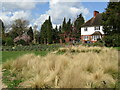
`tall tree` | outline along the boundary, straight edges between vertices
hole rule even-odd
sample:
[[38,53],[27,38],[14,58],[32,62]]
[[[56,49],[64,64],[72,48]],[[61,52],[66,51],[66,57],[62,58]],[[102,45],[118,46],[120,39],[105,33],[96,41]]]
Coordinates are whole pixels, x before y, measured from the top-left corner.
[[107,12],[103,13],[103,17],[104,31],[105,34],[108,35],[116,33],[120,33],[120,18],[119,20],[120,12],[120,3],[116,2],[109,2],[108,7],[107,5],[106,11]]
[[119,20],[120,12],[120,3],[116,2],[109,2],[107,8],[106,7],[106,11],[107,12],[103,13],[103,22],[104,28],[103,26],[104,30],[103,30],[105,34],[104,40],[106,44],[106,46],[120,46],[120,38],[119,40],[120,36],[119,37],[120,33],[120,18]]
[[40,33],[40,37],[41,43],[47,44],[45,43],[50,44],[53,42],[53,29],[51,20],[50,15],[48,20],[44,20],[46,21],[42,24]]
[[5,37],[5,27],[3,22],[0,18],[0,37]]
[[20,19],[16,19],[12,25],[12,31],[17,33],[18,35],[22,35],[27,29],[29,22],[26,20]]
[[2,45],[5,45],[6,41],[5,40],[5,27],[3,22],[0,18],[0,46],[2,42]]
[[73,30],[72,29],[71,19],[69,19],[66,25],[66,32],[69,33]]
[[58,32],[59,30],[59,35],[62,31],[62,28],[60,24],[59,28]]
[[31,40],[30,40],[31,42],[34,38],[34,35],[32,27],[30,27],[28,32],[26,33],[30,36]]
[[[84,24],[85,21],[83,15],[82,17],[82,12],[81,14],[77,16],[77,18],[74,23],[74,29],[72,30],[76,30],[72,32],[74,32],[76,38],[80,38],[81,34],[81,25]],[[75,34],[75,33],[76,33],[77,34]]]
[[41,26],[40,34],[40,38],[42,45],[43,43],[46,44],[47,42],[47,30],[46,26],[47,24],[47,20],[45,20],[45,21]]
[[51,20],[51,19],[50,15],[47,23],[47,40],[48,42],[46,43],[51,44],[53,40],[52,41],[52,37],[53,33],[52,34],[53,30],[52,24]]
[[59,33],[57,25],[56,26],[54,30],[53,28],[53,39],[54,43],[58,43],[59,41]]
[[39,26],[35,25],[34,25],[33,29],[34,29],[33,35],[34,33],[33,37],[34,35],[33,39],[34,45],[36,42],[37,28]]
[[66,18],[64,18],[62,25],[62,32],[65,32],[66,30]]

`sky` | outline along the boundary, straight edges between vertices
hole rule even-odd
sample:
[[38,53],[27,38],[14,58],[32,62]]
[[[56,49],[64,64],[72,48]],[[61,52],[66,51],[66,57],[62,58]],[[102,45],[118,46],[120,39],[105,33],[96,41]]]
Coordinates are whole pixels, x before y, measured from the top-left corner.
[[16,0],[12,0],[12,2],[1,2],[0,5],[0,19],[2,19],[6,26],[12,24],[14,20],[19,19],[24,19],[29,21],[29,26],[32,26],[37,25],[39,30],[41,26],[46,19],[48,19],[49,16],[51,16],[52,23],[54,28],[57,24],[58,26],[62,24],[64,16],[65,17],[67,21],[70,18],[73,23],[77,17],[81,12],[85,20],[86,21],[93,17],[93,11],[97,10],[98,11],[101,13],[105,11],[105,9],[107,6],[108,2],[81,2],[78,0],[77,0],[70,2],[63,2],[60,0],[52,0],[41,2],[43,1],[36,2],[33,0],[30,2],[29,2],[25,0],[21,0],[16,2]]

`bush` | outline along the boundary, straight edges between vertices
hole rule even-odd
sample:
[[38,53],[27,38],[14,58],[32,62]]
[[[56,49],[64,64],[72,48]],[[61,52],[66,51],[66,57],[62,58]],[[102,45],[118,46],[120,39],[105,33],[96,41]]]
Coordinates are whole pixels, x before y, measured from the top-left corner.
[[[5,45],[6,42],[4,38],[2,38],[2,45]],[[1,40],[0,39],[0,41],[1,41]]]
[[103,41],[100,39],[98,39],[97,42],[93,43],[93,46],[104,46],[104,41]]
[[120,35],[118,34],[114,34],[112,35],[108,35],[103,38],[104,42],[105,42],[105,46],[109,47],[113,46],[111,47],[116,47],[120,46]]
[[17,44],[20,45],[27,45],[27,43],[23,40],[22,39],[18,41]]
[[7,46],[11,46],[15,44],[14,43],[11,37],[7,37],[9,38],[6,38],[6,44]]

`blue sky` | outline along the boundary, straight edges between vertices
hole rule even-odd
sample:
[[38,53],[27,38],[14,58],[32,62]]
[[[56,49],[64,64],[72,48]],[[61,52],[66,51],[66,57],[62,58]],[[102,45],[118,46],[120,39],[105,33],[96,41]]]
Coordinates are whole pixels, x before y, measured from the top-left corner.
[[107,8],[108,2],[83,2],[82,4],[87,8],[88,8],[91,14],[91,15],[87,17],[87,20],[91,18],[93,14],[93,11],[96,10],[100,12],[101,13],[105,11],[105,8]]
[[[100,12],[104,12],[106,7],[107,7],[108,2],[60,2],[60,0],[49,0],[49,2],[19,2],[12,2],[2,3],[2,13],[0,14],[0,18],[3,20],[6,25],[11,24],[15,19],[22,18],[30,21],[30,24],[31,26],[38,25],[39,29],[40,28],[42,23],[49,17],[47,16],[51,16],[52,21],[53,25],[54,28],[56,25],[60,25],[62,22],[64,17],[66,17],[67,21],[70,17],[72,22],[73,22],[80,13],[82,13],[84,18],[85,18],[85,21],[89,20],[93,15],[93,11],[96,10]],[[22,0],[24,1],[26,0]]]

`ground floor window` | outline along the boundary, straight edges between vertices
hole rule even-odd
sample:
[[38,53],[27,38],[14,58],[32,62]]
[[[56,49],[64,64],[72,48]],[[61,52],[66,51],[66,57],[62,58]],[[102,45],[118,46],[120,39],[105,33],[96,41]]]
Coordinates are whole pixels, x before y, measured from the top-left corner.
[[102,37],[99,35],[93,35],[92,38],[92,40],[96,40]]
[[84,36],[83,38],[84,40],[88,40],[89,39],[88,36]]

